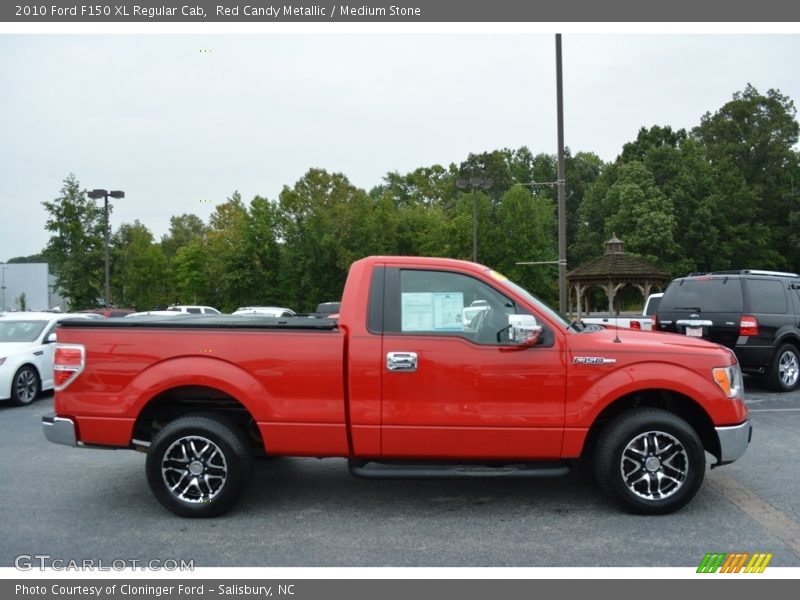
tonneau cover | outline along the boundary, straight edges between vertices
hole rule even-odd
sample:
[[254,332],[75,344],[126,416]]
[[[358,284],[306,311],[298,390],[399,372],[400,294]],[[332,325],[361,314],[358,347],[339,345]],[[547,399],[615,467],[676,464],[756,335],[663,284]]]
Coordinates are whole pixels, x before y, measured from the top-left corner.
[[122,317],[98,319],[68,319],[60,322],[60,327],[101,328],[158,328],[181,329],[270,329],[293,330],[337,330],[337,321],[332,319],[297,317],[292,318],[245,315],[241,316],[227,315],[195,315],[177,314],[173,316],[147,315],[132,317]]

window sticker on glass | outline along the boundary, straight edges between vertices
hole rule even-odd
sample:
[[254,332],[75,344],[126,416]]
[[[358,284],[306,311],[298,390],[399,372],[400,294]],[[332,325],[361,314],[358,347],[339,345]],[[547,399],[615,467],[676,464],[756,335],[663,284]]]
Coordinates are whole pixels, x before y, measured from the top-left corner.
[[401,328],[402,332],[423,331],[464,331],[463,317],[464,301],[462,292],[442,293],[429,293],[401,293],[401,307],[402,315]]

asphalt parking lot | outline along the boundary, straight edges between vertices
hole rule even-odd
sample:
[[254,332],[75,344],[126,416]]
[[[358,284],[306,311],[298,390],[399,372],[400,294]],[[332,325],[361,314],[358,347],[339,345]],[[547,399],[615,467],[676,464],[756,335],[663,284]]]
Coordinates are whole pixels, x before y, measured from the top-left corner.
[[166,512],[151,495],[144,476],[144,455],[130,451],[72,449],[47,443],[41,432],[40,417],[52,410],[52,396],[45,396],[28,407],[0,406],[0,501],[3,512],[3,534],[0,538],[0,567],[12,567],[18,555],[46,554],[62,560],[193,560],[195,567],[235,566],[244,567],[385,567],[400,566],[433,567],[486,566],[500,567],[599,566],[696,567],[707,552],[773,552],[772,566],[800,566],[800,473],[800,392],[776,395],[747,382],[747,395],[755,434],[748,452],[735,464],[709,472],[705,484],[691,504],[676,514],[659,517],[638,517],[621,512],[596,489],[588,473],[581,469],[564,478],[547,480],[368,481],[351,478],[343,460],[283,459],[258,461],[254,480],[244,500],[229,514],[213,520],[185,520]]

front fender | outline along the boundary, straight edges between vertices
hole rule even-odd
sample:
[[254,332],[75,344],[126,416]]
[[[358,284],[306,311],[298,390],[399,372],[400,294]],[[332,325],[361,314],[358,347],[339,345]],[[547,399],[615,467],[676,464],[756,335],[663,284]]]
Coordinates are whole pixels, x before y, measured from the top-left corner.
[[[746,419],[747,413],[743,403],[727,398],[713,380],[710,368],[707,376],[703,376],[697,371],[674,363],[649,361],[624,366],[604,374],[586,386],[591,369],[600,369],[605,367],[590,365],[574,365],[569,379],[565,421],[566,428],[588,429],[602,411],[619,398],[647,390],[663,390],[680,394],[694,401],[710,418],[715,425],[732,425],[741,423]],[[581,371],[587,371],[587,376],[581,376]]]

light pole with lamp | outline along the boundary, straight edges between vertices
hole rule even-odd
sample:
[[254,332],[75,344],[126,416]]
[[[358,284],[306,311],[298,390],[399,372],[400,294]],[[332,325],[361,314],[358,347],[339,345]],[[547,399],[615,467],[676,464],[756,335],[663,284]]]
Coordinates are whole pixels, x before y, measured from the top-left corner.
[[109,207],[108,198],[111,197],[117,199],[125,198],[125,193],[119,190],[111,191],[110,192],[104,189],[95,189],[87,192],[88,197],[94,199],[104,198],[104,251],[105,273],[105,304],[107,308],[110,304],[110,279],[109,256]]
[[468,179],[457,179],[457,189],[471,189],[472,193],[473,215],[472,213],[473,235],[473,247],[472,258],[473,262],[477,262],[477,199],[475,191],[478,188],[487,189],[491,187],[492,183],[491,179],[476,177],[472,177]]

